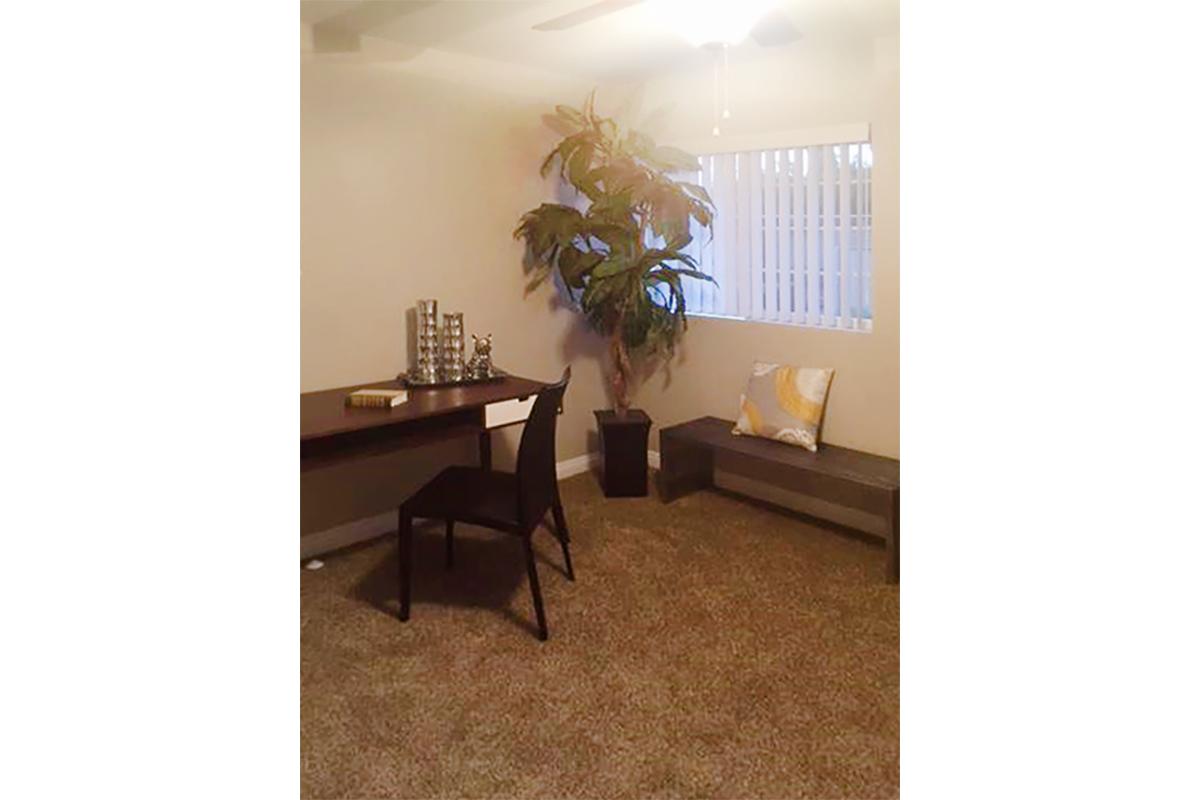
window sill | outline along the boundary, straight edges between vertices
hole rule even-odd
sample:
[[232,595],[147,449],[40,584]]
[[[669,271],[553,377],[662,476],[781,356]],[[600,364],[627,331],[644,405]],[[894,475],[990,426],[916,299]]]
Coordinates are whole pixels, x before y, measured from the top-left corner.
[[781,320],[765,320],[707,312],[700,312],[688,310],[686,316],[690,319],[694,318],[709,319],[756,324],[762,324],[818,331],[836,332],[856,334],[872,334],[873,323],[871,319],[860,320],[857,327],[842,327],[838,325],[819,325],[802,322],[797,322]]

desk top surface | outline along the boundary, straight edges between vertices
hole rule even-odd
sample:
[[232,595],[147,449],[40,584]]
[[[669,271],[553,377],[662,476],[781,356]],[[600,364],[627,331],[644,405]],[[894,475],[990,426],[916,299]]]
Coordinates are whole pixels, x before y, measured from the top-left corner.
[[503,380],[489,383],[437,388],[408,388],[408,401],[390,409],[356,408],[345,406],[345,397],[352,391],[363,388],[400,389],[404,386],[396,380],[376,382],[300,394],[300,440],[305,441],[355,431],[398,424],[482,406],[491,403],[526,397],[539,391],[547,384],[507,374]]

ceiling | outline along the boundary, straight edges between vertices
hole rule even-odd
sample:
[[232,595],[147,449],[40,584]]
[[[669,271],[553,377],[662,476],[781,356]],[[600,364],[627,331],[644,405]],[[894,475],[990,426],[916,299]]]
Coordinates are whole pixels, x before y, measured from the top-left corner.
[[[359,37],[395,45],[403,52],[435,50],[592,80],[633,79],[647,73],[711,63],[711,55],[688,44],[672,31],[665,30],[646,3],[634,4],[564,31],[537,31],[532,26],[594,4],[597,0],[301,0],[301,19],[332,49],[352,48]],[[774,5],[802,35],[799,41],[769,49],[803,48],[806,43],[894,36],[898,31],[898,0],[779,0]],[[741,58],[766,49],[749,38],[735,48]]]

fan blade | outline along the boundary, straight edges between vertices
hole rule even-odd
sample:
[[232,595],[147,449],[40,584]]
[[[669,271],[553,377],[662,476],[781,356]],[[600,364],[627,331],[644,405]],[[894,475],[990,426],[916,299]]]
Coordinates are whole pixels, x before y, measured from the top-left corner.
[[791,22],[785,13],[778,9],[772,9],[758,21],[752,29],[750,35],[759,45],[766,47],[785,45],[801,39],[801,33]]
[[643,0],[601,0],[601,1],[577,10],[543,22],[533,26],[533,30],[544,31],[554,31],[565,30],[585,23],[634,5],[640,4]]

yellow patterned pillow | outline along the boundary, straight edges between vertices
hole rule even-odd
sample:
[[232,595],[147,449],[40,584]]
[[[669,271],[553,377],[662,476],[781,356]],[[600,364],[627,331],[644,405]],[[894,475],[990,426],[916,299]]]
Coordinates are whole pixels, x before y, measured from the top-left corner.
[[736,435],[759,436],[802,447],[815,452],[828,389],[833,373],[831,369],[800,368],[790,366],[755,362],[752,375],[740,402],[740,413],[732,432]]

